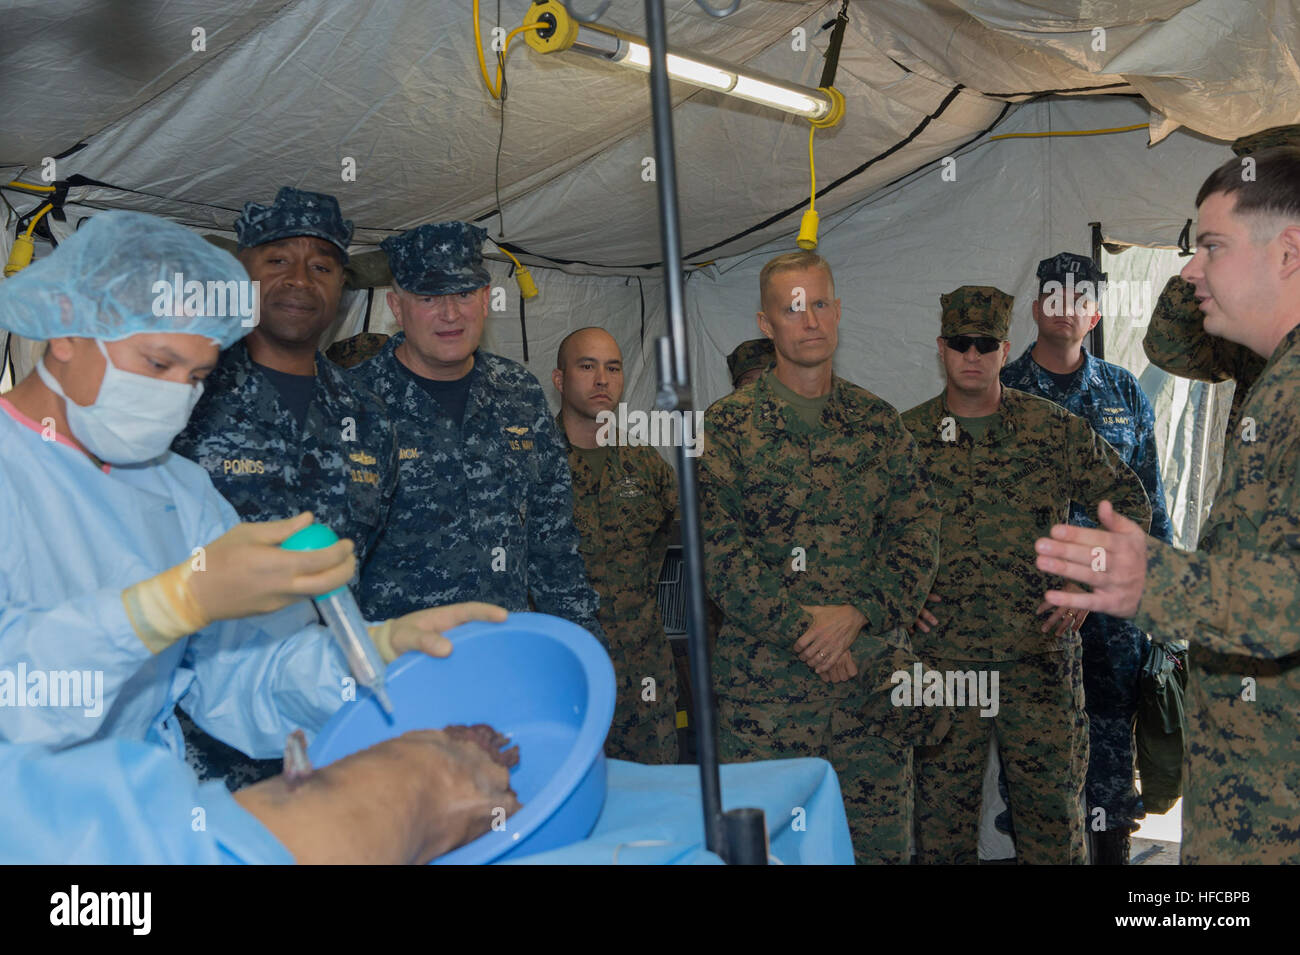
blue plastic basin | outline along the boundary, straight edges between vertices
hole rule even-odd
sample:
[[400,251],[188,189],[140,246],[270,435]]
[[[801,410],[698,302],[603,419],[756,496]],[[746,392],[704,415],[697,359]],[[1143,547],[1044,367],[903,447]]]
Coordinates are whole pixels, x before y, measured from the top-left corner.
[[487,723],[519,745],[520,761],[511,773],[511,783],[523,806],[504,826],[436,859],[434,864],[480,864],[515,858],[568,845],[588,836],[604,804],[606,780],[603,744],[613,717],[616,691],[614,673],[608,655],[595,638],[575,624],[546,614],[512,613],[504,624],[469,623],[446,633],[455,649],[446,659],[434,659],[420,653],[406,653],[387,668],[387,688],[395,709],[395,722],[389,723],[377,702],[365,691],[357,701],[346,703],[328,722],[309,749],[313,764],[320,767],[384,740],[417,729],[442,729],[445,725]]

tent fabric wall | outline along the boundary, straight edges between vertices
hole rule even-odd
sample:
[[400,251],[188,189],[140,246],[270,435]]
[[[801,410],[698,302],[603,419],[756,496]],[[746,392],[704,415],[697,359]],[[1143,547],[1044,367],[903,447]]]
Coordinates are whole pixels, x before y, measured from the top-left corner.
[[[520,44],[511,52],[499,191],[494,180],[502,113],[480,80],[468,4],[318,0],[134,0],[130,5],[81,0],[21,0],[8,8],[0,44],[0,162],[34,178],[46,157],[58,157],[58,178],[80,175],[121,188],[74,186],[70,198],[88,205],[155,212],[196,227],[224,230],[246,199],[268,200],[281,183],[338,194],[363,247],[422,221],[479,218],[523,249],[574,271],[642,274],[659,260],[655,190],[642,176],[644,158],[653,154],[645,78],[576,54],[539,55]],[[1006,113],[1009,101],[1047,90],[1138,90],[1148,95],[1158,136],[1177,123],[1226,139],[1300,116],[1295,7],[1279,0],[1248,4],[1235,0],[1035,0],[875,0],[853,4],[836,82],[848,100],[844,123],[817,135],[819,165],[823,216],[845,209],[894,180],[959,148]],[[807,193],[806,124],[782,114],[705,91],[674,86],[685,252],[692,262],[740,255],[793,231]],[[689,0],[668,0],[668,29],[674,45],[815,85],[837,3],[748,0],[728,19],[710,19]],[[640,4],[611,5],[601,23],[643,34]],[[502,24],[520,24],[529,0],[500,0]],[[1108,28],[1106,50],[1093,50],[1092,28]],[[496,4],[483,3],[484,30],[496,20]],[[343,177],[347,158],[356,162],[355,180]],[[204,30],[205,49],[196,50],[195,30]]]
[[[1226,145],[1181,132],[1150,148],[1142,131],[1102,136],[993,140],[988,135],[955,156],[956,181],[946,181],[938,162],[822,221],[820,251],[833,265],[844,306],[836,370],[904,410],[937,393],[943,385],[935,350],[939,295],[961,284],[994,284],[1018,297],[1012,331],[1013,356],[1021,353],[1034,334],[1028,308],[1038,259],[1062,250],[1090,251],[1090,221],[1101,221],[1108,240],[1173,248],[1185,221],[1194,215],[1193,194],[1208,171],[1231,155]],[[651,408],[657,388],[653,340],[667,331],[663,282],[656,273],[639,279],[645,296],[645,340],[641,341],[641,306],[637,280],[622,276],[575,275],[553,268],[532,268],[542,295],[526,305],[530,355],[527,365],[556,400],[548,381],[559,340],[569,331],[592,323],[611,329],[625,353],[626,400],[631,407]],[[756,336],[757,274],[768,257],[793,248],[791,234],[752,251],[688,273],[684,288],[697,404],[701,409],[731,390],[724,357],[739,342]],[[1146,109],[1132,98],[1108,96],[1047,100],[1021,107],[990,135],[1111,128],[1141,122]],[[491,261],[493,284],[504,289],[505,310],[489,314],[484,346],[522,362],[518,291],[505,263]],[[361,328],[364,293],[347,298],[348,310],[331,337],[345,337]],[[371,329],[392,330],[382,290],[376,292]],[[66,234],[92,206],[69,204],[66,223],[53,223],[57,234]],[[219,225],[228,237],[229,218]]]
[[[1064,250],[1091,254],[1091,221],[1101,221],[1106,240],[1173,248],[1186,220],[1195,216],[1194,195],[1205,175],[1232,155],[1226,145],[1179,132],[1152,148],[1140,131],[1102,136],[1000,140],[983,139],[956,156],[956,181],[944,181],[941,165],[934,165],[822,222],[819,252],[832,264],[843,309],[836,372],[870,389],[903,411],[934,395],[943,387],[936,349],[940,295],[962,284],[993,284],[1016,296],[1012,333],[1012,357],[1018,356],[1036,334],[1029,311],[1038,260]],[[738,342],[756,336],[757,274],[768,257],[795,248],[790,236],[693,276],[687,287],[692,330],[691,348],[700,373],[696,390],[706,404],[730,390],[723,358]],[[1022,107],[996,129],[993,134],[1114,128],[1140,122],[1146,110],[1125,96],[1048,100]]]
[[1160,114],[1153,122],[1153,138],[1161,139],[1180,124],[1226,141],[1250,131],[1293,122],[1300,112],[1296,51],[1300,49],[1300,10],[1287,0],[968,0],[875,0],[855,6],[877,46],[903,66],[966,84],[985,93],[1092,88],[1109,83],[1126,83]]

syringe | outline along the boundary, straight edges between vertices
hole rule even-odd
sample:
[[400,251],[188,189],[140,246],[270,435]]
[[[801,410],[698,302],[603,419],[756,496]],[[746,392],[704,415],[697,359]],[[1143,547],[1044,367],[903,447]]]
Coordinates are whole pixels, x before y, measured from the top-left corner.
[[[358,683],[370,690],[391,720],[393,708],[384,683],[385,666],[372,640],[358,606],[347,585],[313,599],[323,620],[344,655],[353,676]],[[338,540],[337,535],[324,524],[315,523],[289,537],[281,546],[290,550],[316,550],[330,546]]]

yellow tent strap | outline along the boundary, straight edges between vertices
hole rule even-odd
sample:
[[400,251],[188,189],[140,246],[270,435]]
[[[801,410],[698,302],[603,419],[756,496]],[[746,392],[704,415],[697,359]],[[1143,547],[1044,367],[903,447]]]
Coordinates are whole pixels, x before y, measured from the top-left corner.
[[483,50],[479,17],[479,0],[473,0],[473,12],[475,45],[481,76],[489,92],[494,99],[501,99],[502,66],[507,55],[510,44],[517,35],[530,30],[538,30],[546,28],[546,23],[537,23],[520,26],[508,33],[498,62],[495,86],[490,79]]
[[1018,138],[1041,138],[1063,136],[1080,136],[1126,132],[1149,128],[1149,124],[1144,123],[1124,127],[1071,131],[1059,131],[1024,133],[1016,133],[1002,134],[989,137],[990,141]]

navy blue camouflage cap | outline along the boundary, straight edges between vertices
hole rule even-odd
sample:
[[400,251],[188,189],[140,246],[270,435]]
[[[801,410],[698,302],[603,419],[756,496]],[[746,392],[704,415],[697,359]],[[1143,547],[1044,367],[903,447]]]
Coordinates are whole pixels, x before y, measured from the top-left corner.
[[[1076,286],[1083,282],[1089,282],[1095,290],[1099,282],[1106,281],[1106,274],[1097,267],[1092,258],[1074,253],[1063,252],[1039,262],[1036,273],[1040,287],[1051,280],[1064,285],[1068,283]],[[1071,274],[1073,279],[1068,279]]]
[[394,282],[405,291],[420,295],[445,295],[476,290],[490,284],[491,276],[483,264],[482,245],[487,236],[486,230],[466,222],[451,221],[424,224],[395,237],[386,238],[380,245],[387,256]]
[[332,195],[306,191],[284,185],[270,206],[248,201],[234,225],[240,250],[287,238],[299,236],[312,236],[328,241],[339,248],[346,263],[348,256],[348,246],[353,234],[353,222],[343,219],[337,199]]

